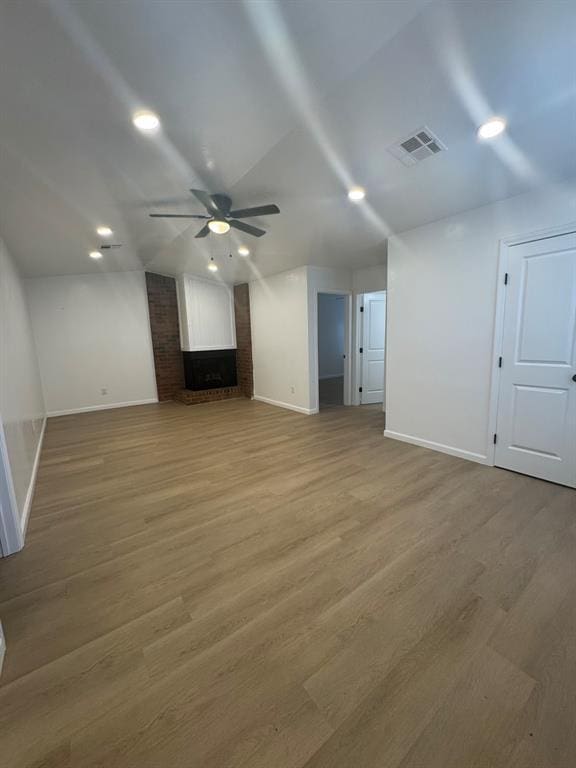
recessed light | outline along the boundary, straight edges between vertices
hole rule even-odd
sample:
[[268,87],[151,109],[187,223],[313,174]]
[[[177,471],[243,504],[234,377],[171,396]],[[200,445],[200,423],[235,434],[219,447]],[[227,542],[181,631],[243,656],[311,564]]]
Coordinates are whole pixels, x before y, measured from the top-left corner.
[[481,125],[478,130],[478,137],[481,139],[492,139],[504,132],[506,128],[506,121],[502,118],[498,117],[494,117]]
[[211,260],[208,265],[208,270],[212,272],[216,272],[218,271],[218,267],[216,263],[215,262]]
[[238,248],[238,254],[245,257],[250,255],[250,251],[246,246],[242,246]]
[[96,232],[100,237],[108,237],[112,236],[113,232],[113,231],[110,227],[106,226],[101,226],[97,227]]
[[95,259],[93,260],[101,259],[102,257],[102,253],[99,251],[93,251],[89,253],[90,258]]
[[214,233],[219,234],[223,234],[227,233],[230,229],[230,224],[223,220],[219,220],[215,219],[208,222],[208,226],[210,230]]
[[352,187],[348,192],[348,197],[351,201],[356,202],[362,201],[365,197],[365,190],[361,187]]
[[133,123],[135,127],[144,132],[151,132],[157,130],[160,125],[160,121],[157,115],[149,111],[138,111],[133,116]]

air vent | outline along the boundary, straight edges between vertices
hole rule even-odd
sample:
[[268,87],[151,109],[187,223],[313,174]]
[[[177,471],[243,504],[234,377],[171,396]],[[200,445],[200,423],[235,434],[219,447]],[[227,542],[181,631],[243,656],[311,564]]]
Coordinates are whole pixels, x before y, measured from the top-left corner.
[[388,151],[406,166],[411,166],[427,158],[446,150],[445,145],[425,126],[390,147]]

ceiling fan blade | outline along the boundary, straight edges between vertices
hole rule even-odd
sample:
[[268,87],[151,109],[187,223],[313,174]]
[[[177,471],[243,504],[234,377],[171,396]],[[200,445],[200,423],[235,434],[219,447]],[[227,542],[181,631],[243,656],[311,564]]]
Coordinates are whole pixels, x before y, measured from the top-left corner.
[[280,213],[278,206],[274,204],[266,205],[249,208],[230,211],[229,215],[236,218],[255,217],[276,214]]
[[194,189],[190,189],[190,191],[204,206],[210,214],[223,216],[224,212],[219,208],[218,204],[212,197],[209,193],[203,190]]
[[165,213],[150,213],[149,216],[155,218],[174,218],[197,219],[208,219],[212,217],[204,215],[177,214]]
[[195,238],[203,238],[207,236],[209,234],[210,230],[208,226],[209,225],[204,225],[201,229],[195,236]]
[[267,233],[266,231],[253,226],[244,222],[232,219],[227,222],[231,225],[230,226],[245,232],[256,237],[260,237]]
[[220,193],[216,193],[210,196],[212,200],[219,210],[221,212],[228,216],[230,215],[230,210],[232,202],[231,198],[224,194]]

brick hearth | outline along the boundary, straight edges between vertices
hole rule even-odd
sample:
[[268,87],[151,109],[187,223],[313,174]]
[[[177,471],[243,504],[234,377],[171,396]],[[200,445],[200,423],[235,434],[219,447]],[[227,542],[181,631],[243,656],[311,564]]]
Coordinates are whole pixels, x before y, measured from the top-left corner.
[[217,401],[241,398],[245,396],[239,386],[196,391],[185,389],[178,391],[175,396],[175,399],[187,405],[191,405]]

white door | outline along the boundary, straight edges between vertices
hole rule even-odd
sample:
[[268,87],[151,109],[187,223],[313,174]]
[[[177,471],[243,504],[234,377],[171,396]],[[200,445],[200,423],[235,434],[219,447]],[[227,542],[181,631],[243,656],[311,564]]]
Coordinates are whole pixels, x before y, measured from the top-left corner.
[[361,367],[362,372],[361,393],[360,399],[362,404],[384,402],[385,358],[386,292],[377,292],[364,294],[363,309]]
[[576,488],[576,234],[568,234],[508,247],[509,253],[496,441],[495,463],[499,466]]

